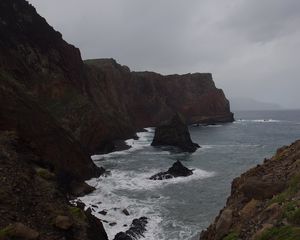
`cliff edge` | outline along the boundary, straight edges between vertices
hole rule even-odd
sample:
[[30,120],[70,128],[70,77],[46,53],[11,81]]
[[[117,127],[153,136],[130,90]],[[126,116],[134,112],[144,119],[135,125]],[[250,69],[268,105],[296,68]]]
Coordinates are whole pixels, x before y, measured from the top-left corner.
[[251,169],[233,181],[232,186],[231,194],[227,201],[226,205],[214,222],[209,228],[201,233],[200,240],[236,240],[240,239],[247,240],[295,240],[300,239],[300,139],[289,146],[278,149],[276,154],[270,159],[265,159],[263,164]]

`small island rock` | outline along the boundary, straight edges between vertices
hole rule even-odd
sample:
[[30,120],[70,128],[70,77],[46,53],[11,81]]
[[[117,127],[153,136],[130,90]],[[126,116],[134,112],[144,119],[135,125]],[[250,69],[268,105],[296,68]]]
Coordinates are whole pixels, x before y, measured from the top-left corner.
[[173,146],[178,148],[185,152],[195,152],[200,146],[197,144],[192,142],[188,128],[185,122],[179,114],[176,114],[171,120],[166,122],[160,126],[156,128],[154,138],[151,144],[153,146]]
[[169,171],[158,173],[150,177],[150,180],[161,180],[173,178],[180,177],[184,177],[189,176],[193,174],[193,170],[191,170],[182,165],[182,164],[179,160],[175,162],[172,167],[167,170]]

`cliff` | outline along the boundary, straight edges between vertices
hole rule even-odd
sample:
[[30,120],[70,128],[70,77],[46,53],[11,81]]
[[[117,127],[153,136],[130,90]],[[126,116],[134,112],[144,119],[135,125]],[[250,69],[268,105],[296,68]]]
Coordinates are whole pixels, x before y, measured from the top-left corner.
[[163,121],[168,120],[174,113],[178,112],[186,119],[188,124],[195,123],[204,123],[227,122],[233,121],[233,115],[230,111],[229,102],[226,98],[222,90],[216,88],[210,73],[199,73],[179,75],[169,75],[165,76],[154,72],[131,72],[128,67],[122,66],[112,59],[98,59],[94,60],[86,60],[85,63],[89,68],[89,72],[94,71],[94,76],[88,77],[89,81],[98,75],[97,83],[106,83],[102,85],[107,87],[109,80],[114,92],[106,92],[105,99],[114,99],[118,98],[117,106],[122,106],[122,110],[126,112],[130,120],[136,128],[151,126],[157,126]]
[[220,240],[218,239],[231,240],[239,239],[248,240],[265,240],[269,239],[276,240],[295,240],[300,239],[300,163],[300,139],[289,146],[278,149],[276,154],[270,159],[265,159],[264,163],[248,171],[233,181],[232,186],[231,194],[227,201],[226,205],[214,222],[207,230],[202,232],[200,240]]
[[28,94],[53,116],[65,130],[72,134],[89,153],[105,149],[114,139],[123,139],[134,136],[136,129],[149,126],[156,126],[162,121],[167,119],[171,113],[180,112],[190,123],[199,122],[205,122],[232,121],[233,118],[229,108],[229,103],[221,90],[216,88],[213,82],[211,74],[192,74],[163,76],[157,73],[145,72],[140,73],[130,72],[128,67],[119,65],[112,59],[89,60],[83,63],[79,50],[63,40],[61,34],[53,29],[43,18],[38,15],[33,7],[23,0],[5,0],[1,3],[0,32],[0,71],[11,76],[19,84],[23,86],[23,90]]
[[[67,195],[79,192],[76,188],[84,185],[83,180],[100,175],[105,170],[96,167],[88,155],[100,151],[109,151],[113,149],[113,140],[133,137],[137,128],[157,125],[175,112],[181,113],[190,122],[204,122],[233,121],[229,108],[229,103],[221,90],[215,87],[210,74],[195,74],[163,76],[159,74],[147,72],[139,73],[131,72],[128,67],[120,65],[111,59],[82,61],[79,49],[64,41],[61,34],[48,25],[45,19],[38,15],[35,9],[26,0],[0,0],[0,135],[1,139],[0,166],[1,176],[0,209],[1,213],[0,226],[0,238],[19,237],[20,231],[41,239],[75,239],[75,235],[82,239],[107,239],[102,224],[88,213],[69,205]],[[65,221],[61,229],[57,226],[60,221]]]

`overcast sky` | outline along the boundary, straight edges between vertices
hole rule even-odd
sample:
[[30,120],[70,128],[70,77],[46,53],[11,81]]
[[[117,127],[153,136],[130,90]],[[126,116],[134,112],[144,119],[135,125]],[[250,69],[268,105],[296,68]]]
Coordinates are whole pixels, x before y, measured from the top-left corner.
[[218,88],[223,88],[228,97],[249,97],[262,101],[278,103],[284,107],[293,108],[300,108],[300,0],[162,0],[156,1],[148,0],[29,0],[37,9],[40,14],[46,18],[48,22],[63,34],[64,39],[80,48],[83,58],[102,58],[113,57],[121,64],[127,65],[133,70],[151,70],[165,74],[195,72],[211,72]]

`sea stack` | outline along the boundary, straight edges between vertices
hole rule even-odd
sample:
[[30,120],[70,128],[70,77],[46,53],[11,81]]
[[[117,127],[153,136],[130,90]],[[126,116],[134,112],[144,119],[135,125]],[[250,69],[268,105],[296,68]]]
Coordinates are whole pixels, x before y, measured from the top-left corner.
[[172,146],[176,147],[185,152],[195,152],[200,146],[197,144],[192,142],[188,128],[185,122],[182,117],[178,114],[175,114],[172,118],[171,120],[167,121],[160,126],[156,128],[154,138],[151,144],[153,146]]
[[189,169],[186,167],[182,165],[182,164],[178,159],[172,166],[172,167],[167,170],[169,171],[158,173],[150,177],[150,180],[161,180],[173,178],[180,177],[185,177],[189,176],[193,174],[193,170]]

